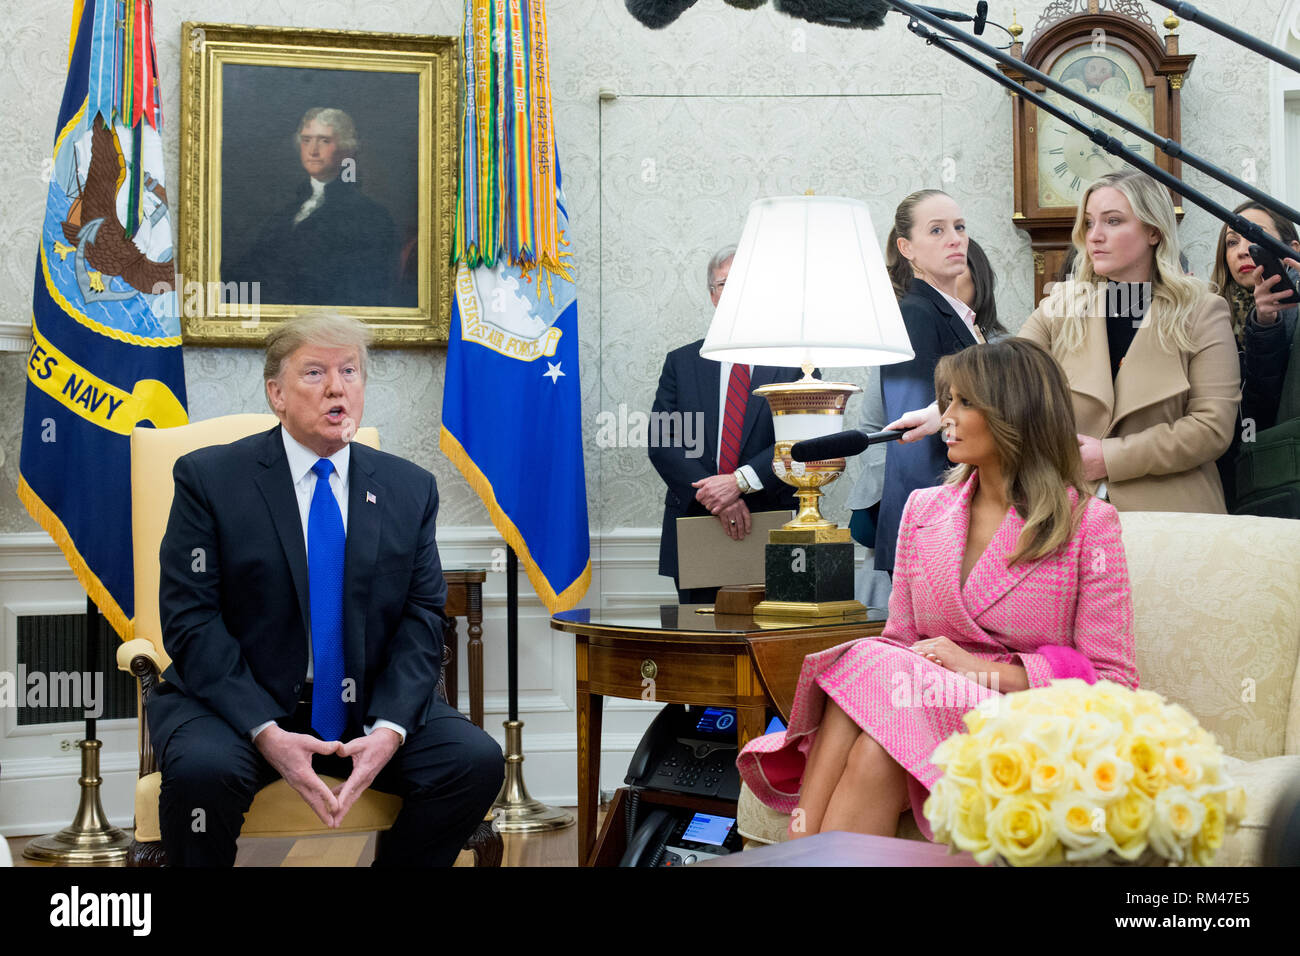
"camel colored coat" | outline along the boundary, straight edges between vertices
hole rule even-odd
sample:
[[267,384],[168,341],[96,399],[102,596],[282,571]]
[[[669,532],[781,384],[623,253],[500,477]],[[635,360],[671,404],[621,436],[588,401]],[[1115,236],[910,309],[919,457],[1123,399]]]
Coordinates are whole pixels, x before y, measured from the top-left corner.
[[1101,439],[1110,502],[1120,511],[1152,511],[1226,513],[1224,496],[1215,461],[1230,445],[1240,399],[1240,369],[1227,304],[1221,297],[1206,292],[1190,314],[1188,329],[1192,349],[1172,353],[1162,348],[1152,322],[1161,304],[1154,303],[1133,340],[1118,373],[1112,383],[1104,303],[1100,296],[1087,321],[1082,346],[1063,355],[1051,347],[1062,320],[1049,314],[1042,303],[1017,334],[1051,351],[1065,371],[1071,392],[1079,433]]

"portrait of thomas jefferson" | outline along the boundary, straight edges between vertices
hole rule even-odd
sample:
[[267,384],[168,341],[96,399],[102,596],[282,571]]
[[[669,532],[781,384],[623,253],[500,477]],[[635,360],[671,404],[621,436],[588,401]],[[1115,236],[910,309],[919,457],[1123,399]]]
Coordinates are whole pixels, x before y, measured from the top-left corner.
[[260,282],[260,301],[273,304],[376,306],[392,305],[397,266],[397,244],[393,220],[381,205],[365,195],[358,181],[358,141],[356,127],[350,115],[337,108],[315,107],[303,113],[292,142],[303,171],[293,196],[277,200],[271,196],[253,246],[221,273],[223,282]]

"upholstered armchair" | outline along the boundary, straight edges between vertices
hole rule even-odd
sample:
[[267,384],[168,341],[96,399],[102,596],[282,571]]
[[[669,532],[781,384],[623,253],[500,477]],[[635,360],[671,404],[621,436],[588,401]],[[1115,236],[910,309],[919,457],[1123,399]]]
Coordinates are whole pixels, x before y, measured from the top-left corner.
[[[199,448],[234,441],[274,427],[277,418],[269,414],[235,414],[169,429],[136,429],[131,436],[132,519],[135,584],[134,638],[118,647],[118,667],[135,675],[139,683],[139,774],[135,795],[135,829],[127,865],[150,866],[166,864],[160,833],[158,803],[161,778],[152,749],[144,706],[170,660],[163,646],[158,600],[160,575],[158,555],[173,500],[172,468],[178,458]],[[258,792],[246,817],[241,835],[247,837],[286,837],[388,830],[401,809],[401,798],[369,789],[357,800],[338,829],[326,828],[298,794],[281,778]],[[465,847],[478,866],[500,866],[503,842],[488,818],[481,824]],[[360,428],[354,440],[378,449],[378,434],[375,428]],[[330,777],[321,778],[331,788],[343,781]],[[437,691],[445,698],[445,687],[440,677]],[[444,648],[444,665],[450,652]]]

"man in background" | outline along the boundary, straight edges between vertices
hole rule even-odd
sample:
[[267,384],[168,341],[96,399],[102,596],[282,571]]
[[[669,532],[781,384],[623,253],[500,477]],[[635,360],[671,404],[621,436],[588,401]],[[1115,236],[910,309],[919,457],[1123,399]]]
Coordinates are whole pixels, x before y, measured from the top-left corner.
[[[661,538],[659,574],[673,578],[681,604],[712,603],[718,588],[683,589],[679,585],[676,519],[680,517],[715,515],[730,538],[741,541],[752,531],[751,514],[758,511],[791,510],[795,507],[794,488],[776,478],[772,470],[774,430],[768,401],[751,393],[766,384],[795,381],[803,376],[799,369],[741,365],[701,358],[702,339],[667,354],[652,410],[663,415],[695,416],[703,421],[704,447],[690,448],[681,431],[675,431],[671,440],[649,448],[649,459],[667,485]],[[707,290],[714,309],[721,298],[735,253],[734,246],[716,252],[706,267]]]

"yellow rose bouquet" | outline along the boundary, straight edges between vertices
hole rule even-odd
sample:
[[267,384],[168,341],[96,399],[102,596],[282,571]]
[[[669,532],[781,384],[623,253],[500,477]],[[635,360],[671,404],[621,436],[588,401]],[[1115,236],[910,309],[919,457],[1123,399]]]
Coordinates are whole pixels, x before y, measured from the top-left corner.
[[1244,817],[1245,792],[1231,781],[1223,769],[1221,748],[1185,709],[1150,691],[1129,689],[1106,680],[1090,685],[1075,678],[1038,688],[989,699],[963,717],[968,732],[955,734],[937,746],[930,760],[944,771],[923,807],[936,841],[972,853],[981,864],[1001,860],[1015,866],[1112,862],[1210,865],[1224,838]]

